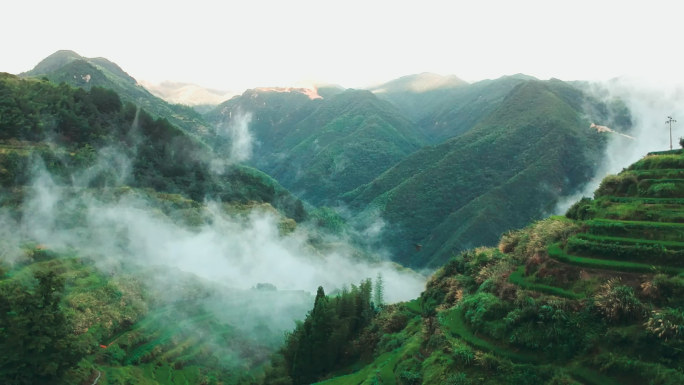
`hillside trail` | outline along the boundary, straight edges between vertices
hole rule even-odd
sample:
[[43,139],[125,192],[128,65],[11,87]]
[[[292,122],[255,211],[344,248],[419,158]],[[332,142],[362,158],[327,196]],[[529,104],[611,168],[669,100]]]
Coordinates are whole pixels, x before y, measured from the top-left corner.
[[99,380],[101,377],[101,371],[98,371],[97,377],[96,377],[94,381],[91,385],[96,385],[99,381]]

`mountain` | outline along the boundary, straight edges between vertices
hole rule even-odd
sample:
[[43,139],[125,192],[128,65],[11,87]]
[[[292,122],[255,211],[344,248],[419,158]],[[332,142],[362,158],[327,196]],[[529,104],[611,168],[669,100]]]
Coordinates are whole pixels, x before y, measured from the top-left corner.
[[[368,182],[420,147],[424,140],[409,121],[389,103],[364,90],[349,90],[326,97],[296,89],[287,91],[261,90],[251,90],[220,105],[208,119],[231,130],[247,115],[251,117],[249,131],[254,141],[252,164],[270,174],[287,188],[313,204],[334,204],[340,195]],[[231,145],[228,141],[225,152]]]
[[[155,119],[138,106],[123,102],[116,92],[93,85],[87,90],[33,78],[26,79],[0,73],[0,378],[2,383],[116,383],[120,381],[151,384],[166,378],[193,383],[210,383],[218,378],[225,384],[251,379],[281,341],[282,335],[312,302],[309,292],[283,291],[265,282],[250,290],[230,280],[209,279],[202,271],[211,265],[219,275],[230,275],[230,266],[224,258],[237,254],[235,238],[225,250],[216,240],[226,240],[243,227],[258,226],[254,233],[273,239],[270,251],[279,247],[278,238],[292,233],[305,215],[302,203],[264,173],[243,165],[225,165],[217,171],[209,147],[164,119]],[[265,317],[262,302],[271,303]],[[246,321],[247,317],[261,321],[257,324]]]
[[[163,119],[155,119],[144,110],[130,103],[122,103],[119,95],[112,91],[94,85],[87,91],[36,79],[23,79],[7,74],[1,74],[0,83],[3,97],[0,101],[0,137],[3,149],[0,157],[2,187],[10,188],[31,183],[36,154],[41,157],[48,171],[65,183],[79,183],[90,187],[127,184],[133,187],[152,188],[157,191],[183,195],[198,202],[208,198],[245,203],[251,201],[270,203],[295,219],[303,219],[305,214],[302,203],[266,174],[250,167],[238,165],[228,166],[218,172],[214,171],[212,151],[205,144]],[[72,175],[81,175],[77,181]]]
[[589,127],[587,116],[607,118],[609,107],[590,98],[574,87],[557,80],[545,81],[530,80],[517,84],[495,109],[466,133],[438,145],[421,148],[369,183],[345,195],[344,199],[352,209],[365,211],[361,216],[379,216],[387,223],[383,238],[397,261],[413,266],[440,266],[454,253],[476,246],[494,244],[503,232],[549,214],[561,198],[575,191],[592,177],[601,158],[605,139]]
[[282,345],[284,333],[306,314],[314,300],[312,292],[320,284],[340,293],[360,277],[383,277],[388,286],[399,289],[387,298],[415,296],[425,282],[422,276],[400,266],[382,261],[331,233],[345,226],[331,210],[304,211],[303,203],[262,171],[223,160],[206,144],[162,118],[156,118],[109,89],[93,86],[87,90],[39,78],[24,78],[0,72],[0,382],[4,384],[83,384],[104,383],[169,384],[259,384],[270,355]]
[[231,98],[235,94],[231,92],[209,89],[193,84],[187,83],[166,81],[159,84],[142,81],[141,85],[155,95],[173,104],[179,104],[191,106],[196,109],[200,108],[207,112],[217,105]]
[[[497,107],[514,87],[523,82],[535,78],[521,74],[503,77],[493,80],[485,80],[471,84],[466,83],[455,77],[445,77],[433,79],[434,75],[426,74],[420,74],[401,78],[371,90],[381,98],[390,101],[414,121],[419,130],[427,137],[431,144],[437,144],[468,131]],[[430,75],[426,80],[436,82],[442,86],[431,88],[422,88],[411,85],[413,81],[423,80],[426,75]]]
[[187,106],[169,104],[160,98],[153,95],[117,65],[104,58],[85,58],[72,51],[58,51],[44,59],[31,70],[21,74],[22,77],[44,77],[56,83],[64,82],[72,86],[88,90],[95,86],[110,89],[120,95],[123,100],[140,106],[156,117],[162,117],[182,129],[199,137],[205,136],[211,131],[207,123],[198,112]]
[[[618,174],[605,178],[593,198],[579,200],[564,217],[551,217],[503,235],[496,248],[478,248],[456,254],[431,277],[424,292],[414,301],[380,307],[353,337],[340,345],[335,336],[355,325],[355,320],[345,317],[344,297],[328,297],[321,292],[305,321],[289,335],[288,342],[273,359],[265,383],[317,383],[329,385],[370,383],[435,384],[588,384],[593,385],[684,384],[684,218],[684,151],[677,150],[650,154]],[[309,356],[316,357],[320,366],[308,367],[297,358],[307,348]],[[337,354],[338,361],[325,361],[330,354]]]
[[448,76],[444,76],[431,73],[422,73],[420,74],[409,75],[369,88],[369,90],[381,98],[389,101],[395,105],[406,116],[415,122],[422,120],[425,117],[433,114],[433,110],[445,100],[454,94],[461,88],[469,84],[453,75]]
[[446,76],[426,72],[419,74],[407,75],[380,85],[372,87],[369,90],[376,94],[385,94],[389,95],[410,92],[419,94],[442,89],[450,89],[469,84],[454,75]]

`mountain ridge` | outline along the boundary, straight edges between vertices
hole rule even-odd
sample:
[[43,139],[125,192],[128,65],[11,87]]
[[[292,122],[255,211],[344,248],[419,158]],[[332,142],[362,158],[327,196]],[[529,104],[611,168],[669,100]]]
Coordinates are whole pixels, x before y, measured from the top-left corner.
[[[503,186],[507,183],[526,186],[520,178],[527,173],[537,176],[536,186],[547,184],[548,188],[534,190],[541,204],[530,204],[524,195],[517,195],[521,200],[514,204],[510,196],[504,197],[506,212],[519,218],[527,216],[522,222],[511,222],[497,230],[468,232],[476,237],[474,246],[494,242],[503,230],[523,224],[553,207],[554,198],[570,192],[578,185],[589,180],[600,158],[604,139],[587,128],[590,124],[581,118],[585,111],[578,111],[556,94],[554,87],[571,87],[561,84],[534,80],[519,84],[496,110],[468,132],[434,147],[421,149],[381,175],[378,179],[345,196],[346,201],[353,207],[369,206],[370,215],[380,214],[392,226],[387,244],[398,245],[392,250],[402,256],[398,260],[415,265],[422,255],[437,251],[434,243],[438,241],[430,231],[440,227],[436,224],[466,206],[486,192],[485,188]],[[409,220],[402,213],[411,212],[410,221],[422,223],[406,228],[400,227]],[[552,145],[557,140],[567,144],[561,150]],[[409,260],[415,245],[421,245],[419,251]],[[527,214],[512,214],[524,206]],[[437,260],[444,261],[448,253],[442,252]],[[449,233],[466,231],[458,225],[461,230],[452,229]],[[461,238],[450,243],[465,242]],[[445,242],[442,236],[438,242]]]
[[58,51],[41,61],[33,69],[18,75],[22,77],[44,77],[57,83],[64,82],[73,86],[83,88],[87,90],[94,86],[111,89],[121,95],[124,101],[128,101],[141,106],[157,117],[164,117],[174,124],[199,138],[203,138],[211,132],[210,127],[201,115],[188,106],[173,105],[155,96],[142,86],[132,77],[116,64],[104,58],[85,58],[73,51],[63,50]]

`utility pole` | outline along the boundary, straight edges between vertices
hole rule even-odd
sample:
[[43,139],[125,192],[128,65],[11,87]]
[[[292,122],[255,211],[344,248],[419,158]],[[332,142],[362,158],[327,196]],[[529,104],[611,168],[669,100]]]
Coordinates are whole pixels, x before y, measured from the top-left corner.
[[668,120],[664,123],[669,124],[670,136],[670,149],[671,151],[673,147],[672,144],[672,130],[671,132],[672,123],[677,122],[677,121],[670,116],[667,116]]

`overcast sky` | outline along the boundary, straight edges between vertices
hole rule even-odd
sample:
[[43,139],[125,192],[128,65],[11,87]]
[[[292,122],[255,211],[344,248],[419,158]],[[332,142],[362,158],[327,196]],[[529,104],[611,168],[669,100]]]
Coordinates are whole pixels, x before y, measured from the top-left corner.
[[29,70],[42,59],[58,49],[69,49],[87,57],[105,57],[115,62],[136,79],[157,82],[168,80],[187,82],[224,90],[240,90],[248,87],[301,85],[307,82],[327,82],[349,87],[363,87],[412,73],[429,72],[455,75],[469,82],[522,72],[543,79],[554,77],[564,80],[600,80],[625,75],[638,76],[660,81],[681,78],[684,25],[679,1],[624,1],[579,0],[565,1],[502,0],[440,1],[317,0],[171,1],[58,1],[8,0],[2,4],[0,71],[14,73]]

